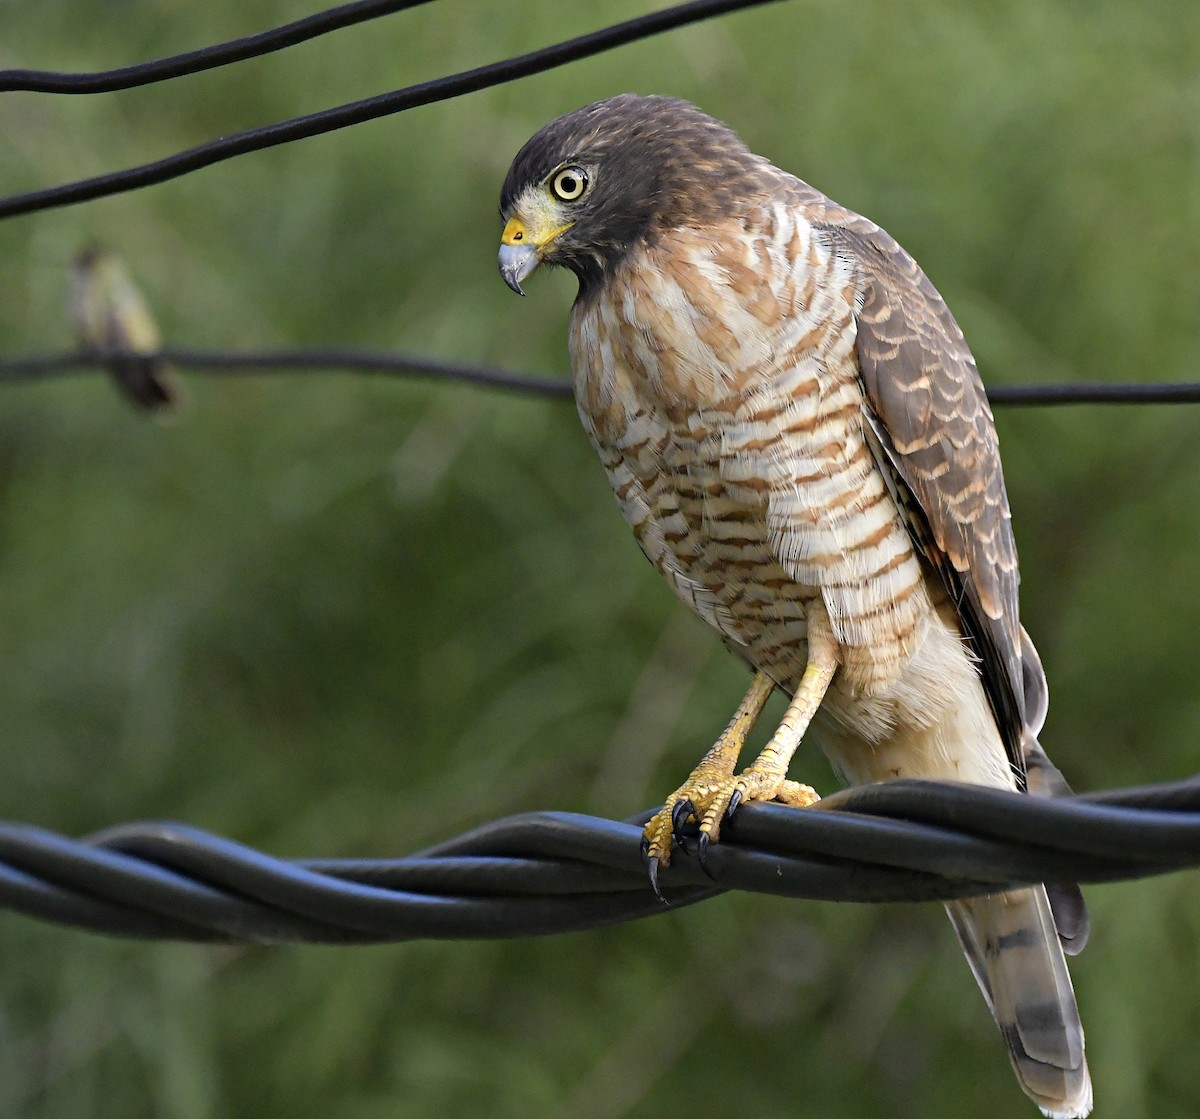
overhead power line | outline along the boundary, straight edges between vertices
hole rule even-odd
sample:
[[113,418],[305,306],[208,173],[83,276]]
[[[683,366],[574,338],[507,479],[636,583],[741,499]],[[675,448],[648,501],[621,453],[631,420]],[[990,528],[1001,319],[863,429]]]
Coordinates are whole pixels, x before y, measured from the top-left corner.
[[[421,356],[336,347],[299,348],[270,351],[220,351],[170,347],[155,355],[178,367],[200,375],[233,377],[258,374],[295,374],[339,371],[455,382],[548,397],[571,398],[572,392],[569,380],[471,363],[438,360]],[[1200,382],[1156,383],[1079,382],[990,387],[986,390],[992,405],[1004,406],[1103,404],[1163,404],[1200,403]],[[56,378],[88,371],[106,371],[120,355],[68,352],[0,360],[0,385]]]
[[[567,381],[468,363],[435,360],[421,356],[368,351],[338,347],[249,352],[196,350],[166,348],[158,355],[171,364],[201,375],[235,377],[265,373],[294,374],[340,371],[453,381],[538,395],[571,397],[571,386]],[[0,362],[0,384],[58,378],[86,371],[107,371],[112,364],[112,355],[74,352],[18,358]]]
[[[24,824],[0,824],[0,907],[43,920],[113,935],[192,941],[369,943],[410,939],[497,939],[578,930],[650,916],[664,910],[649,887],[640,852],[641,830],[649,812],[624,823],[567,813],[540,812],[502,819],[403,859],[280,859],[184,824],[130,823],[78,841]],[[841,791],[811,810],[749,804],[722,829],[722,842],[709,850],[707,877],[694,858],[677,856],[659,882],[670,905],[687,905],[733,889],[799,898],[863,902],[948,900],[1039,882],[1104,882],[1145,877],[1200,865],[1200,776],[1181,782],[1055,800],[994,789],[940,782],[900,781]]]
[[0,198],[0,219],[100,198],[161,183],[234,157],[329,132],[518,79],[607,51],[663,32],[739,10],[772,3],[779,0],[694,0],[620,23],[548,47],[477,68],[281,122],[235,133],[146,164],[57,186]]
[[994,404],[1013,405],[1124,404],[1173,404],[1200,403],[1200,382],[1154,383],[1078,382],[1070,383],[991,387],[987,391],[989,400]]
[[257,34],[145,63],[98,72],[70,73],[31,69],[0,70],[0,92],[20,91],[76,95],[103,93],[139,87],[192,74],[269,54],[343,28],[425,4],[431,0],[357,0]]

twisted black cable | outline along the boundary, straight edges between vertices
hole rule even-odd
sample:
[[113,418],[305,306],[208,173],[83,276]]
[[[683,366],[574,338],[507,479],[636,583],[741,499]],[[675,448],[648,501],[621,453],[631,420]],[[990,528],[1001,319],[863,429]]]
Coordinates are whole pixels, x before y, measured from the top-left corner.
[[296,141],[543,72],[659,33],[741,9],[778,1],[774,0],[689,0],[689,2],[633,19],[529,53],[431,81],[269,125],[238,132],[146,164],[53,187],[0,198],[0,219],[99,198],[160,183],[242,154]]
[[12,69],[0,71],[0,92],[24,91],[63,94],[93,94],[135,88],[262,56],[349,26],[424,4],[431,0],[357,0],[264,32],[145,63],[103,71],[84,73],[68,73],[31,69]]
[[[572,397],[570,381],[469,363],[437,360],[421,356],[332,347],[249,352],[199,350],[170,347],[160,353],[167,362],[195,373],[222,376],[238,376],[262,373],[286,373],[343,371],[441,380],[565,399]],[[1077,382],[1018,386],[993,386],[987,389],[988,400],[995,405],[1146,404],[1200,403],[1200,382],[1138,383]],[[106,370],[112,366],[112,355],[70,352],[0,361],[0,385],[63,376],[85,370]]]
[[[282,860],[188,826],[169,823],[128,824],[79,841],[23,824],[0,824],[0,907],[59,924],[115,935],[192,941],[374,943],[418,938],[495,939],[577,930],[645,917],[664,911],[649,887],[640,853],[641,824],[650,813],[623,823],[566,813],[542,812],[502,819],[409,857],[396,859]],[[753,804],[740,811],[708,858],[711,880],[685,851],[659,881],[671,906],[693,904],[724,890],[740,889],[799,898],[863,902],[948,900],[1043,881],[1103,882],[1144,877],[1200,865],[1200,776],[1179,782],[1055,800],[991,789],[937,782],[901,781],[837,792],[812,811]]]

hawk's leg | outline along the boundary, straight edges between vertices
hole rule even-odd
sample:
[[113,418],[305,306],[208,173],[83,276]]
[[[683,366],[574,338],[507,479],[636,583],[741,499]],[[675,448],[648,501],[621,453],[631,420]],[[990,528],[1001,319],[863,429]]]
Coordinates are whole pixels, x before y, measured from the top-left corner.
[[669,864],[673,836],[687,819],[702,812],[703,806],[730,781],[745,740],[775,687],[773,681],[762,672],[756,672],[746,694],[727,727],[681,787],[667,798],[662,808],[646,825],[643,837],[643,851],[650,868],[652,883],[656,881],[658,867]]
[[838,650],[822,599],[818,598],[808,605],[808,661],[803,677],[776,732],[752,764],[735,777],[734,768],[745,739],[775,685],[763,672],[758,672],[729,726],[680,788],[667,799],[663,807],[646,825],[642,844],[654,884],[659,867],[669,864],[673,836],[689,817],[699,821],[701,856],[709,843],[718,840],[721,823],[728,813],[747,801],[777,799],[800,808],[820,799],[811,787],[786,779],[788,765],[822,700],[838,664]]

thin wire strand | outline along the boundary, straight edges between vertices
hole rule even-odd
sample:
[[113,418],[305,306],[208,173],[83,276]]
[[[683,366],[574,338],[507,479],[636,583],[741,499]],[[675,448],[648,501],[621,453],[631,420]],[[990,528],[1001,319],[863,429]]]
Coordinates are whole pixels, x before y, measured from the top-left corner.
[[57,186],[0,198],[0,219],[83,202],[161,183],[237,156],[304,139],[529,76],[670,30],[735,11],[776,2],[780,0],[692,0],[686,3],[604,28],[542,49],[463,72],[270,125],[242,131],[142,165]]
[[101,93],[140,87],[262,56],[350,26],[425,4],[432,0],[357,0],[260,33],[145,63],[104,71],[72,73],[32,69],[12,69],[0,71],[0,92],[20,91],[74,95]]
[[[173,365],[201,375],[236,377],[266,373],[299,374],[339,371],[459,382],[484,387],[555,397],[571,397],[572,391],[568,381],[496,368],[409,355],[366,351],[350,348],[326,347],[257,352],[213,351],[169,348],[156,355]],[[93,353],[63,353],[0,361],[0,385],[59,378],[87,371],[108,371],[113,363],[112,355]]]
[[[464,383],[473,386],[565,399],[573,396],[569,380],[461,362],[442,361],[421,356],[367,351],[351,348],[325,347],[271,351],[212,351],[169,347],[159,355],[171,364],[201,375],[237,377],[262,373],[289,374],[340,371]],[[997,406],[1058,406],[1088,404],[1171,404],[1200,403],[1200,382],[1156,383],[1080,382],[1014,386],[993,386],[987,389],[988,401]],[[85,371],[106,371],[113,363],[113,355],[85,353],[59,353],[0,361],[0,385],[63,377]]]

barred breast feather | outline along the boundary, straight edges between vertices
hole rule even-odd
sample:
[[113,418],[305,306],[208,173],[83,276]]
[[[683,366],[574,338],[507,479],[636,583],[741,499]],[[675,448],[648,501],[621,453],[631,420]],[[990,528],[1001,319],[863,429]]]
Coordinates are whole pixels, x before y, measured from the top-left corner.
[[[931,600],[910,538],[866,440],[863,395],[855,358],[856,277],[825,236],[787,205],[763,207],[726,231],[675,230],[665,234],[572,315],[571,343],[579,412],[607,470],[623,513],[645,553],[689,606],[713,625],[738,653],[787,688],[795,688],[806,661],[804,602],[821,594],[844,652],[843,692],[881,698],[896,684],[924,639],[932,614]],[[883,703],[875,721],[890,722]]]

